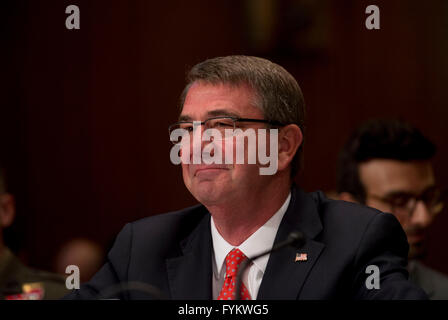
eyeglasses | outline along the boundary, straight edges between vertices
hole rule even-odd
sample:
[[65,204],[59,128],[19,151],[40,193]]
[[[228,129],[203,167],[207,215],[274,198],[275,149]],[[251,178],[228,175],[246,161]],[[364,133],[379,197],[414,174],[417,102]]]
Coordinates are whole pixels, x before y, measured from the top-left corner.
[[414,212],[418,202],[421,201],[425,204],[430,214],[434,216],[441,212],[444,207],[444,199],[445,197],[439,189],[434,187],[428,189],[422,194],[418,196],[404,192],[400,192],[386,197],[382,197],[374,195],[369,195],[367,196],[387,204],[391,207],[391,212],[394,213],[411,217]]
[[[198,122],[193,123],[193,121],[181,121],[169,126],[169,131],[170,141],[175,144],[179,143],[187,132],[191,136],[193,131],[195,127],[204,125],[205,130],[210,129],[214,129],[218,130],[223,138],[227,137],[226,134],[226,130],[235,130],[241,127],[240,123],[246,122],[253,123],[265,123],[274,126],[281,127],[285,125],[277,121],[273,121],[261,119],[253,119],[232,117],[224,116],[218,117],[213,117],[206,120],[202,122],[196,121]],[[184,135],[179,135],[173,134],[176,129],[183,129]]]

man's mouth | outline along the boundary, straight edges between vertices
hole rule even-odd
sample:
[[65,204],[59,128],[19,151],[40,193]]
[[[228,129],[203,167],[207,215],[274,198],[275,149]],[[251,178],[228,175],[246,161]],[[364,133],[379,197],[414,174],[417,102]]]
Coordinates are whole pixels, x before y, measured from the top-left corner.
[[194,165],[192,166],[193,176],[195,176],[205,174],[210,174],[217,173],[224,170],[229,170],[229,166],[223,165]]
[[411,228],[413,229],[409,229],[405,230],[409,244],[417,244],[423,242],[425,238],[425,230],[420,228]]

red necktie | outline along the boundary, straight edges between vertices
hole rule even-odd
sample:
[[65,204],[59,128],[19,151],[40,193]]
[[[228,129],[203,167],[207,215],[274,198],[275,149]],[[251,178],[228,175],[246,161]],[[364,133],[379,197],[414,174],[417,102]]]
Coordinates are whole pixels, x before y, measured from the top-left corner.
[[[227,254],[226,259],[226,273],[224,283],[217,300],[235,300],[236,296],[235,290],[237,273],[240,265],[247,257],[240,250],[235,248]],[[252,300],[249,292],[243,283],[241,283],[240,292],[241,290],[241,300]]]

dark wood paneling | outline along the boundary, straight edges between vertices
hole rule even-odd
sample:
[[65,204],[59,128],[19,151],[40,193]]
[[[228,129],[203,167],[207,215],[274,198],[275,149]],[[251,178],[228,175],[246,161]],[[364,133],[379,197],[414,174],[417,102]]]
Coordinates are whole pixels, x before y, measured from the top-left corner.
[[[194,200],[183,185],[179,169],[170,163],[167,126],[177,118],[177,101],[184,84],[184,74],[188,67],[208,57],[232,54],[262,54],[283,65],[297,78],[303,90],[308,107],[305,170],[297,179],[307,191],[335,189],[336,154],[354,127],[370,117],[403,117],[418,126],[440,146],[435,162],[438,179],[445,188],[448,178],[446,142],[447,94],[445,87],[448,75],[447,6],[443,0],[426,3],[418,1],[381,1],[381,31],[367,31],[364,26],[366,1],[323,1],[317,8],[328,10],[314,22],[326,24],[313,33],[322,37],[316,46],[302,52],[307,46],[281,43],[295,38],[284,33],[294,31],[294,19],[286,18],[291,0],[279,6],[273,34],[278,38],[264,42],[264,48],[256,48],[248,41],[247,14],[243,1],[86,1],[76,1],[81,9],[81,31],[65,30],[65,7],[70,1],[3,1],[1,10],[5,44],[1,54],[4,65],[1,82],[3,94],[1,136],[19,205],[19,216],[15,232],[24,234],[22,248],[32,265],[48,268],[60,243],[74,236],[85,235],[106,245],[126,222],[193,204]],[[448,222],[446,213],[431,230],[429,264],[448,273],[448,253],[442,246],[447,240],[444,229]]]

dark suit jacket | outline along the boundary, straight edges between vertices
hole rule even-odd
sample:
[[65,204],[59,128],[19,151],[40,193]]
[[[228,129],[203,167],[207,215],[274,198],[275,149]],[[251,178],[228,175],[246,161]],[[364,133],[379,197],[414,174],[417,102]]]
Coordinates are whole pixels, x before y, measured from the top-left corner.
[[[355,204],[327,199],[321,192],[306,194],[299,189],[293,188],[290,204],[281,223],[275,239],[276,243],[286,239],[293,230],[301,230],[307,239],[306,244],[300,249],[289,247],[271,254],[259,291],[257,299],[415,299],[426,298],[424,292],[407,280],[408,274],[406,270],[408,246],[404,233],[395,216]],[[126,225],[119,234],[113,247],[108,255],[108,261],[91,281],[65,298],[82,299],[97,298],[100,291],[105,292],[118,283],[149,284],[156,287],[169,299],[212,299],[212,241],[210,227],[210,215],[204,206],[199,205],[183,210],[147,218]],[[367,265],[378,265],[381,277],[380,289],[366,289]],[[148,299],[152,296],[141,290],[123,290],[115,296],[125,299]],[[307,261],[295,262],[296,253],[307,253]]]

